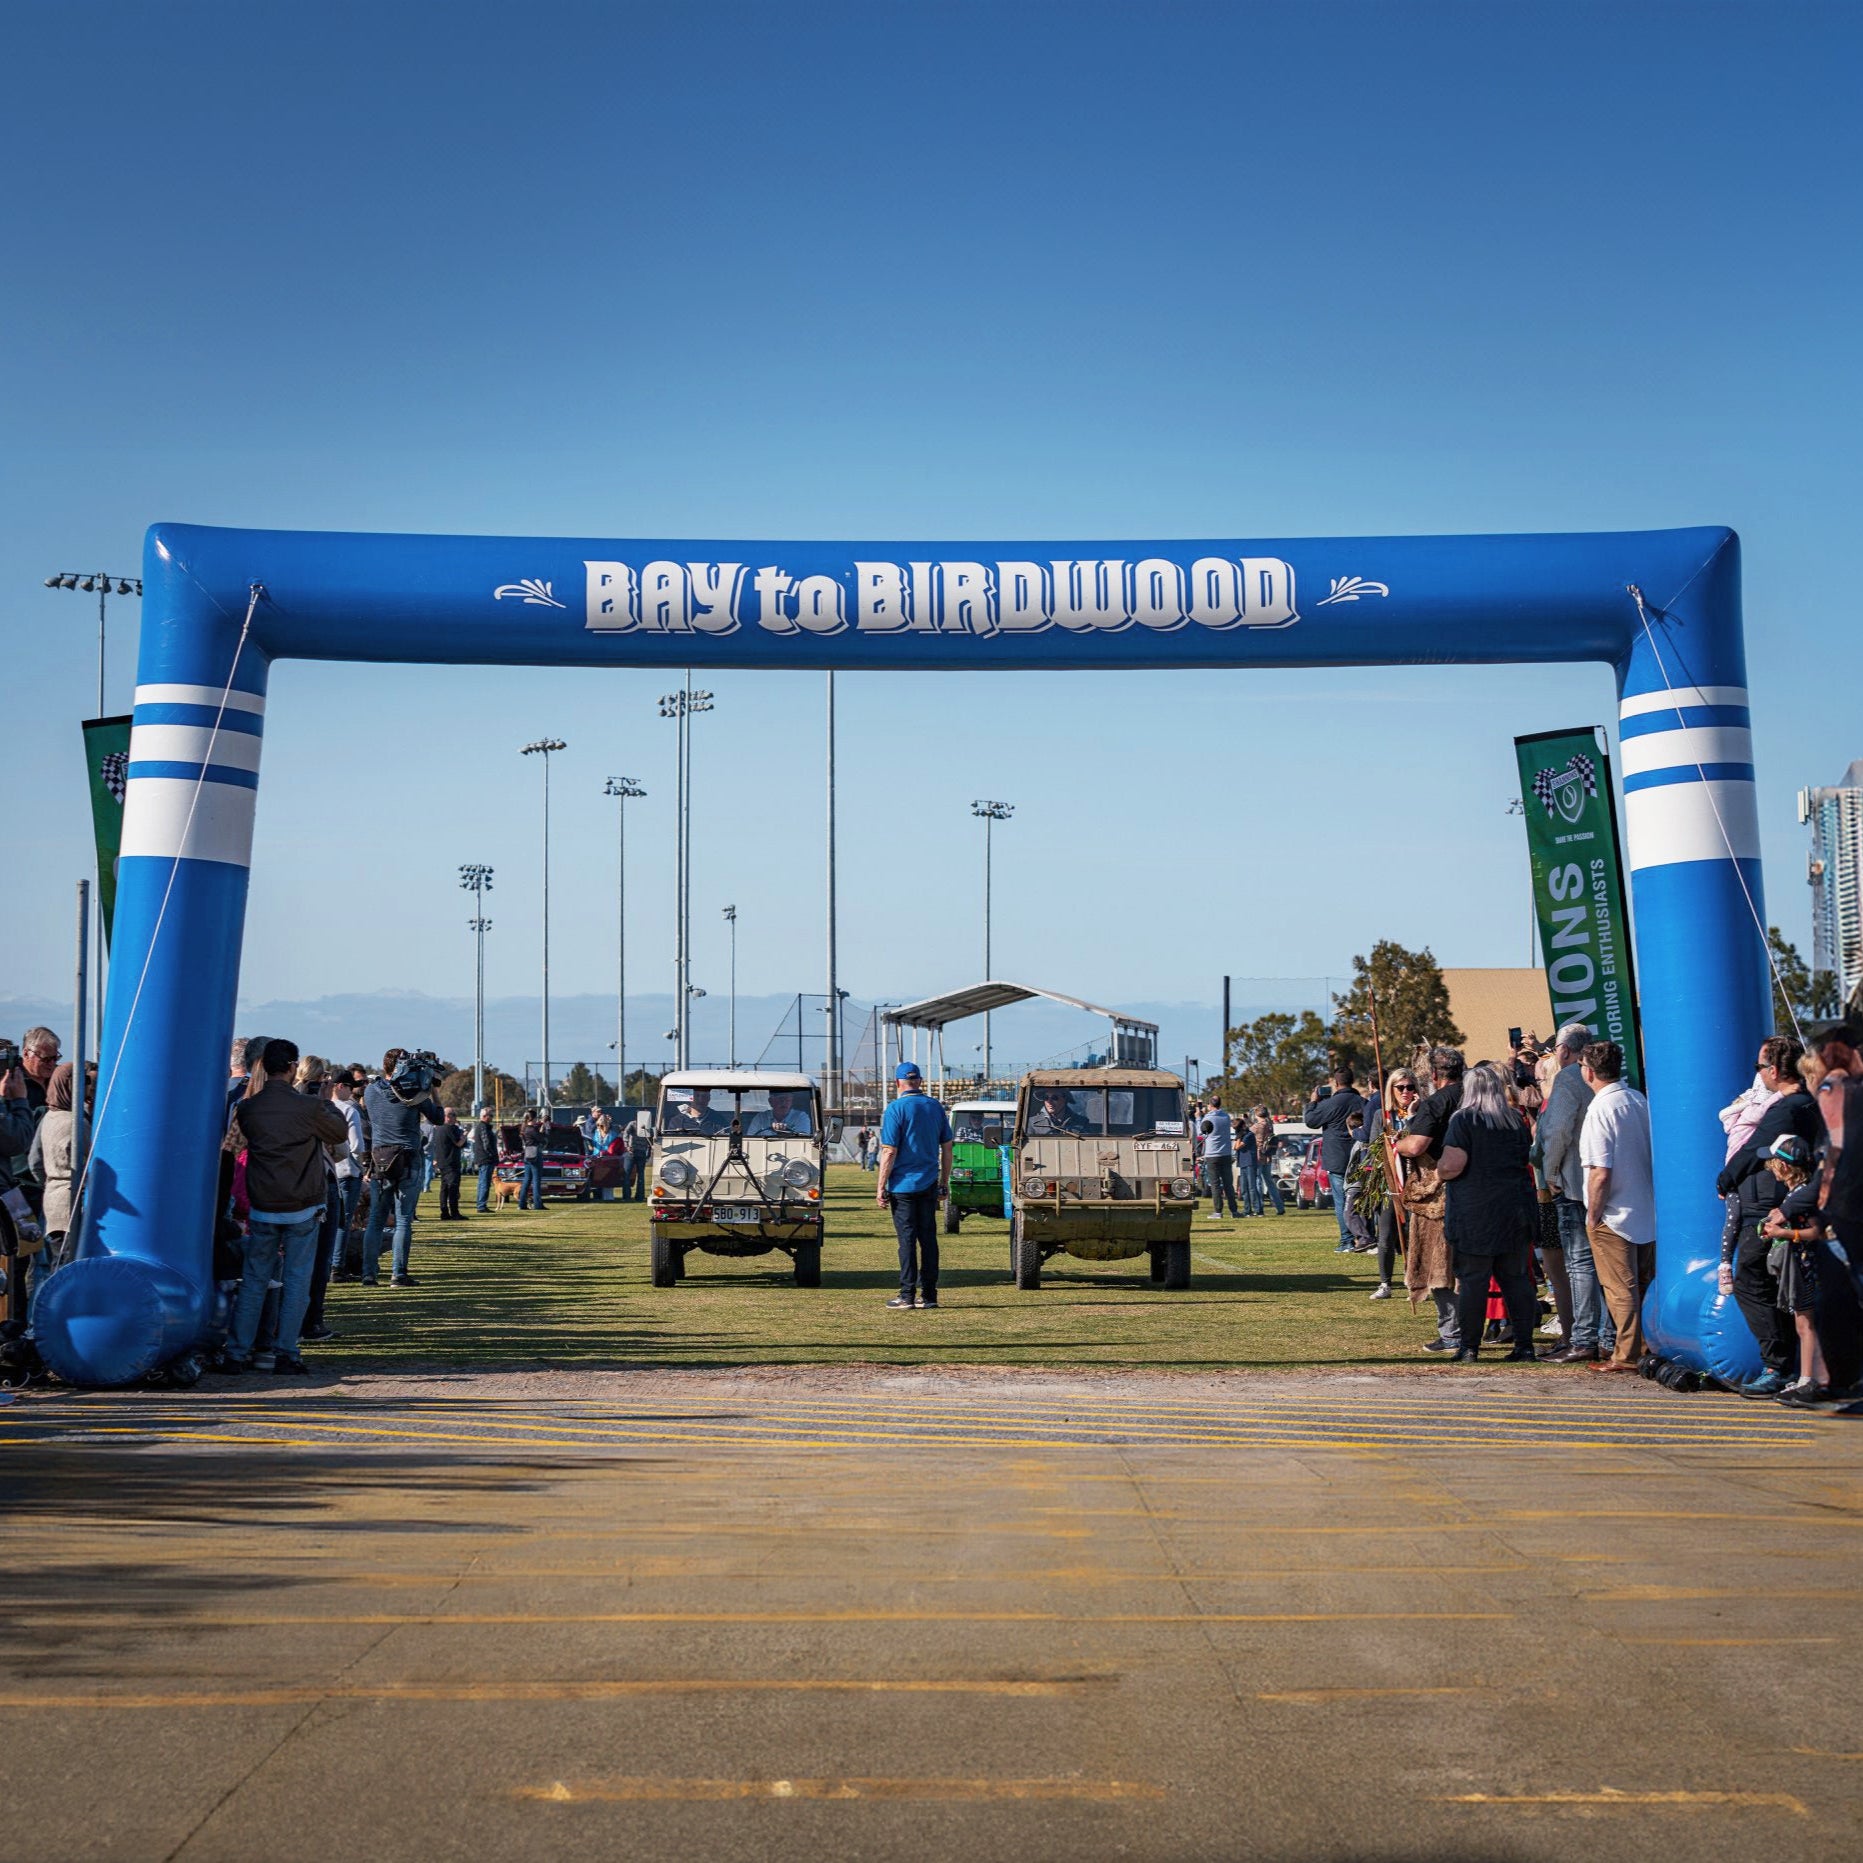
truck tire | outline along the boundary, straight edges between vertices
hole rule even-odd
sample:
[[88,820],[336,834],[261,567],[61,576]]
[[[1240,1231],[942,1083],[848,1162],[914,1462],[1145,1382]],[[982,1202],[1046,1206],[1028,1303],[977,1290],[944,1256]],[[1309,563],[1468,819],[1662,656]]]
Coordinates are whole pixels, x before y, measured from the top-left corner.
[[794,1253],[794,1275],[796,1286],[806,1288],[819,1288],[821,1284],[821,1243],[797,1244]]
[[1041,1279],[1041,1257],[1038,1243],[1026,1231],[1026,1227],[1018,1216],[1013,1222],[1012,1237],[1014,1281],[1017,1288],[1024,1291],[1039,1290]]
[[1167,1245],[1162,1243],[1152,1243],[1149,1248],[1149,1278],[1152,1284],[1157,1285],[1164,1281],[1167,1271]]
[[1188,1240],[1165,1243],[1165,1262],[1162,1286],[1169,1291],[1180,1291],[1189,1288],[1191,1271],[1191,1245]]
[[960,1231],[962,1213],[952,1197],[947,1195],[942,1218],[943,1232],[948,1235],[958,1235]]
[[650,1238],[650,1264],[652,1285],[657,1288],[669,1288],[675,1285],[678,1277],[678,1265],[676,1252],[663,1232],[656,1230]]

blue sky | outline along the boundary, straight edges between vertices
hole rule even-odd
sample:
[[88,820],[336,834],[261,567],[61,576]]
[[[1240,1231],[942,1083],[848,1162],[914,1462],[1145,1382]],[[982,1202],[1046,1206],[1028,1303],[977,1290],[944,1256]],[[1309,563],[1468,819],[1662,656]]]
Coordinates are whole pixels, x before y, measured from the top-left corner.
[[[1741,530],[1771,915],[1802,939],[1808,916],[1793,793],[1863,755],[1863,729],[1802,708],[1807,692],[1856,693],[1857,131],[1855,7],[849,5],[842,7],[52,5],[11,7],[4,86],[6,296],[0,334],[0,614],[10,679],[7,992],[58,994],[69,974],[69,893],[88,846],[76,720],[92,704],[95,612],[40,582],[56,569],[137,571],[147,522],[625,536],[1275,536],[1732,524]],[[1215,1000],[1220,975],[1336,975],[1377,936],[1430,943],[1448,964],[1524,963],[1528,891],[1510,736],[1608,717],[1603,669],[1407,669],[1238,675],[842,677],[842,981],[862,997],[916,995],[971,980],[980,969],[980,794],[1018,803],[997,844],[996,970],[1111,1002]],[[649,786],[630,818],[631,982],[660,990],[670,975],[672,737],[653,707],[663,674],[289,666],[274,677],[242,992],[251,999],[471,984],[459,861],[496,866],[489,987],[517,995],[536,977],[537,772],[517,746],[556,733],[553,970],[564,991],[605,989],[613,973],[612,774]],[[738,904],[745,991],[821,988],[821,677],[718,673],[695,759],[697,978],[723,988],[723,903]],[[1086,929],[1021,842],[1102,872],[1163,846],[1171,883],[1117,889]],[[133,603],[115,605],[111,709],[133,684]]]

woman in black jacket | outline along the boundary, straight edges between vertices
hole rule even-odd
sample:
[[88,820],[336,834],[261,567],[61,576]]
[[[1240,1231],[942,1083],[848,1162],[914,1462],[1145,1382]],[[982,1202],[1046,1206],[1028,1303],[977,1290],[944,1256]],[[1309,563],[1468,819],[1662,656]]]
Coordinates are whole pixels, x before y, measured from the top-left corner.
[[1532,1250],[1538,1227],[1537,1205],[1528,1157],[1531,1139],[1526,1122],[1508,1101],[1506,1077],[1490,1062],[1467,1071],[1461,1105],[1448,1124],[1439,1172],[1447,1187],[1444,1231],[1454,1257],[1462,1344],[1456,1362],[1473,1362],[1478,1358],[1490,1277],[1499,1285],[1515,1336],[1508,1360],[1533,1361],[1538,1308],[1532,1276]]

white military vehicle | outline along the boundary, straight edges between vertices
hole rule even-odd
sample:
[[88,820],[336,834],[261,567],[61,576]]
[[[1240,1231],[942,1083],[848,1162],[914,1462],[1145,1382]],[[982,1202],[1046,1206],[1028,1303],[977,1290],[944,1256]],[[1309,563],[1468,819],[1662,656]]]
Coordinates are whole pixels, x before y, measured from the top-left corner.
[[650,1261],[653,1286],[671,1288],[686,1271],[686,1258],[693,1249],[730,1258],[780,1252],[791,1256],[797,1286],[820,1286],[826,1135],[816,1085],[807,1075],[720,1070],[671,1072],[661,1080],[651,1157]]
[[1191,1221],[1196,1208],[1195,1145],[1187,1127],[1183,1083],[1173,1074],[1141,1068],[1036,1069],[1021,1084],[1014,1130],[1010,1259],[1016,1287],[1037,1289],[1043,1261],[1060,1252],[1093,1262],[1149,1256],[1150,1280],[1172,1290],[1189,1286]]

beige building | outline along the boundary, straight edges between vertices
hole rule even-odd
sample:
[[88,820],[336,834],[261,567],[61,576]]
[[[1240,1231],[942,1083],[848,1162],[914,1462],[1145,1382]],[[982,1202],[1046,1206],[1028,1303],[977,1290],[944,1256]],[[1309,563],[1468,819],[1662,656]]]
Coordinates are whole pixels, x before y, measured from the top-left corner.
[[1464,1053],[1470,1066],[1484,1060],[1505,1061],[1508,1054],[1508,1030],[1515,1026],[1544,1044],[1554,1031],[1548,987],[1543,971],[1537,968],[1444,968],[1442,974],[1448,991],[1452,1015],[1464,1034]]

